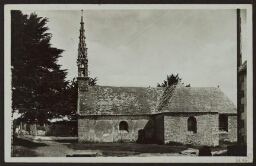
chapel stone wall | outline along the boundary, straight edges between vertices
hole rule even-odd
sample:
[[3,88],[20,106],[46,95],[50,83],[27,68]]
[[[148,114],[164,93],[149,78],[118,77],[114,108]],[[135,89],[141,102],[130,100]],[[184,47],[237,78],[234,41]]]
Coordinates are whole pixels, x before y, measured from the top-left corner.
[[[217,114],[201,113],[194,114],[190,113],[183,113],[185,114],[180,113],[182,114],[170,115],[166,115],[164,116],[164,120],[165,132],[164,130],[165,143],[177,142],[178,143],[187,144],[202,145],[215,146],[219,145],[218,124],[218,118]],[[193,115],[196,119],[197,123],[197,129],[196,133],[192,132],[193,131],[188,131],[188,118]]]
[[229,115],[228,118],[228,141],[233,142],[237,142],[237,116],[235,115]]
[[[150,117],[148,116],[86,116],[84,117],[80,117],[78,120],[78,141],[81,142],[133,142],[137,141],[138,137],[138,132],[139,130],[144,128]],[[125,121],[128,125],[128,129],[127,133],[126,131],[119,130],[119,125],[121,121]]]

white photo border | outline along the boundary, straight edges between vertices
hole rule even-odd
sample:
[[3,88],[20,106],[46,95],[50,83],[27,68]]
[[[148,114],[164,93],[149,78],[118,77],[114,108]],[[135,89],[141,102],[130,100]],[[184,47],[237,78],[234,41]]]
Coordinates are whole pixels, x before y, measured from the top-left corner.
[[[4,140],[5,144],[4,146],[5,162],[14,162],[23,163],[21,162],[48,163],[99,163],[238,163],[253,162],[253,56],[252,49],[253,51],[252,42],[252,4],[216,4],[212,5],[198,4],[150,4],[144,4],[140,5],[136,4],[121,4],[123,5],[115,4],[113,5],[107,4],[38,4],[6,4],[4,7],[4,76],[4,123],[5,127],[4,134]],[[173,156],[159,157],[76,157],[72,158],[64,157],[43,157],[11,157],[11,109],[11,57],[11,10],[82,10],[130,10],[141,9],[143,10],[152,9],[221,9],[246,9],[247,23],[247,41],[248,45],[247,56],[247,118],[247,157],[233,157],[229,156],[203,157]]]

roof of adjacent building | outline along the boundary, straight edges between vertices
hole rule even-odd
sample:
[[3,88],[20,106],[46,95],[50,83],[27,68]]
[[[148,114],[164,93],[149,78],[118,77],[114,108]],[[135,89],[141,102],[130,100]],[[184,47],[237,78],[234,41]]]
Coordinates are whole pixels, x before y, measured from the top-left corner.
[[166,112],[208,112],[231,113],[236,113],[236,107],[228,98],[219,88],[207,87],[186,87],[180,83],[167,88],[159,87],[155,88],[143,87],[122,87],[100,86],[89,86],[88,91],[81,96],[82,98],[80,105],[80,114],[83,115],[139,115],[152,114]]

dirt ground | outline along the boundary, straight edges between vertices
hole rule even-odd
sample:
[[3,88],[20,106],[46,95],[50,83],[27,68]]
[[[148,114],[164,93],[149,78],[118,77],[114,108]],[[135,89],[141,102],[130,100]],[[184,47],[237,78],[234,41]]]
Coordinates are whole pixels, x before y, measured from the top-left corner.
[[14,140],[13,152],[13,156],[26,157],[32,157],[36,156],[45,157],[66,157],[68,154],[73,152],[73,150],[68,148],[65,144],[66,143],[60,143],[55,141],[51,141],[37,142],[33,142],[31,141],[18,138],[16,138],[15,142]]
[[97,143],[91,144],[93,143],[81,144],[76,142],[50,141],[34,142],[27,140],[17,138],[14,142],[13,151],[13,156],[26,157],[33,157],[37,156],[44,157],[69,157],[76,156],[87,157],[91,157],[98,156],[96,157],[115,156],[119,157],[128,156],[160,156],[164,155],[169,156],[176,155],[174,156],[180,155],[179,153],[188,148],[184,146],[172,146],[164,145],[148,144],[126,143]]
[[[28,139],[16,138],[13,141],[13,150],[12,156],[16,157],[34,157],[38,156],[43,157],[104,157],[111,156],[115,157],[136,156],[180,156],[185,154],[184,151],[195,151],[201,148],[198,146],[190,146],[173,144],[165,145],[149,144],[127,143],[79,143],[76,141],[48,141],[34,142]],[[215,151],[216,152],[226,150],[228,144],[224,143],[217,147],[211,147],[211,152]]]

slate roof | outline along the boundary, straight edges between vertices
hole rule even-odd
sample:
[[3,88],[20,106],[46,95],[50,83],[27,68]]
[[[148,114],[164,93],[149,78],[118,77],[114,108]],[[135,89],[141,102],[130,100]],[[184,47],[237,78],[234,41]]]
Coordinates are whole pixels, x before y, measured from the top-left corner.
[[178,84],[175,89],[172,96],[169,100],[167,104],[162,108],[162,112],[212,112],[227,113],[225,114],[232,113],[237,113],[237,110],[235,106],[229,99],[222,91],[220,88],[210,87],[186,87],[180,84]]
[[208,112],[231,113],[236,113],[236,107],[221,90],[220,88],[208,87],[186,87],[180,84],[172,86],[174,87],[165,88],[159,87],[155,88],[139,87],[122,87],[100,86],[89,86],[88,92],[86,92],[82,98],[80,106],[80,114],[83,115],[139,115],[152,114],[166,112]]
[[161,97],[163,94],[164,88],[157,87],[159,88],[139,87],[122,87],[100,86],[89,86],[88,90],[85,94],[85,96],[80,106],[80,114],[93,115],[138,115],[151,114],[156,112]]

